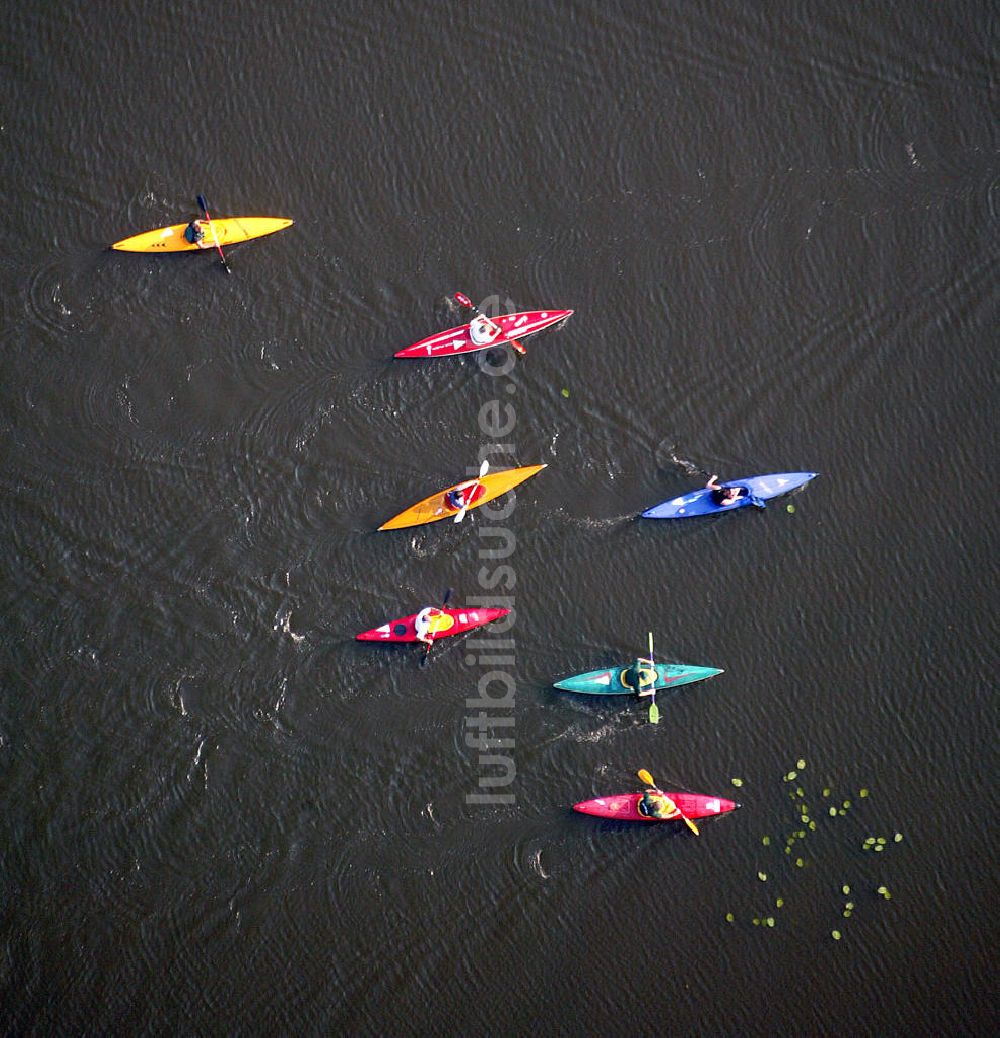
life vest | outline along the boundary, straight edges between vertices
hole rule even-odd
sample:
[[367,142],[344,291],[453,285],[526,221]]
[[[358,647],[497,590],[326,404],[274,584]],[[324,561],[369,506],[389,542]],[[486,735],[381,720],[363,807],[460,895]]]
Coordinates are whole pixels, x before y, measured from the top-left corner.
[[469,329],[469,333],[470,337],[474,343],[481,345],[489,343],[496,339],[500,333],[500,328],[482,316],[478,316],[470,322]]
[[426,607],[417,614],[414,621],[415,633],[418,638],[426,637],[432,633],[432,621],[439,612],[435,607]]
[[197,244],[203,240],[205,236],[205,230],[199,225],[198,221],[194,220],[189,223],[184,232],[185,240],[192,244]]
[[623,685],[635,692],[646,691],[656,682],[656,672],[651,668],[636,663],[621,672],[620,679]]
[[[734,503],[749,494],[748,488],[744,487],[724,487],[711,490],[711,498],[714,504],[721,506]],[[730,498],[729,495],[734,489],[736,492],[734,497]]]
[[662,819],[677,817],[680,813],[675,803],[663,793],[657,790],[645,790],[639,804],[639,812],[648,817]]

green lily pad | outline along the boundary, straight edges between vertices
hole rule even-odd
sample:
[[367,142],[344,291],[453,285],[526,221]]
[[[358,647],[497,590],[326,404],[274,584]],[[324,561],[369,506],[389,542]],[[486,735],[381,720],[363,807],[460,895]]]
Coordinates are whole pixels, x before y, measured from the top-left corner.
[[768,835],[763,836],[761,841],[763,846],[769,846],[771,841]]
[[850,894],[850,887],[847,883],[842,886],[842,892],[845,896]]
[[735,921],[735,917],[732,912],[728,912],[725,917],[727,923],[732,923]]
[[797,776],[797,772],[793,770],[789,772],[785,775],[784,781],[789,782],[794,780]]
[[878,837],[876,841],[877,845],[885,845],[887,842],[886,838],[882,837]]
[[831,796],[832,792],[831,788],[824,788],[821,795],[825,798]]
[[757,874],[759,880],[763,882],[767,880],[767,874],[759,870]]
[[738,788],[743,786],[743,780],[739,778],[733,778],[729,781],[731,781],[731,785]]
[[787,504],[786,507],[786,511],[790,514],[794,514],[796,509],[794,504]]
[[760,920],[760,919],[755,917],[754,919],[753,917],[752,924],[755,926],[759,926],[761,921]]
[[837,808],[831,806],[828,810],[828,814],[832,817],[837,817]]
[[878,852],[882,852],[884,849],[884,845],[880,844],[876,844],[873,849],[874,851]]
[[834,940],[840,940],[842,936],[840,931],[834,930],[830,932]]
[[805,862],[803,858],[800,857],[796,859],[795,865],[800,868],[804,867]]
[[867,798],[869,795],[869,790],[866,788],[862,788],[864,789],[859,790],[859,794],[858,794],[860,798]]
[[845,910],[850,911],[854,909],[855,905],[852,901],[845,902]]
[[783,907],[784,903],[784,899],[780,897],[775,900],[775,906],[779,909]]
[[850,808],[851,804],[850,800],[844,800],[842,804],[842,806],[845,810]]
[[893,837],[895,843],[899,843],[903,841],[903,834],[898,832]]
[[805,759],[800,758],[796,763],[796,767],[800,770],[806,769],[806,763]]
[[773,928],[775,924],[775,920],[774,917],[768,917],[764,920],[767,926]]
[[844,910],[842,914],[844,918],[850,918],[852,914],[853,913],[849,910]]
[[813,819],[809,823],[809,827],[810,831],[815,831],[816,829],[816,823]]
[[801,820],[803,824],[808,824],[810,821],[808,815],[804,814],[801,816]]

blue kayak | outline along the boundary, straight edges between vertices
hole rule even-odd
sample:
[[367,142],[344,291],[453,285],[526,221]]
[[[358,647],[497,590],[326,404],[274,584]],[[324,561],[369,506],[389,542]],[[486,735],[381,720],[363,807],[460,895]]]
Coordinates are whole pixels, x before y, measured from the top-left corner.
[[806,484],[818,474],[813,472],[790,472],[748,477],[724,482],[720,486],[747,488],[748,494],[727,505],[717,505],[712,498],[712,491],[706,488],[660,503],[641,513],[643,518],[663,519],[705,516],[733,510],[770,499],[789,492]]

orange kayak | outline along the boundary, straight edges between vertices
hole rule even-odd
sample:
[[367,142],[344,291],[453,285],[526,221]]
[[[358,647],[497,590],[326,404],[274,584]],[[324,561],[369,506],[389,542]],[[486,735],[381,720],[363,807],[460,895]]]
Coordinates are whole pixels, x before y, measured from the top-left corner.
[[[426,524],[453,517],[460,511],[447,502],[445,495],[463,485],[459,483],[438,492],[410,507],[382,524],[378,529],[383,530],[399,529]],[[545,468],[545,463],[488,473],[477,480],[480,485],[468,507],[469,511],[502,495]],[[469,483],[467,478],[463,483]]]

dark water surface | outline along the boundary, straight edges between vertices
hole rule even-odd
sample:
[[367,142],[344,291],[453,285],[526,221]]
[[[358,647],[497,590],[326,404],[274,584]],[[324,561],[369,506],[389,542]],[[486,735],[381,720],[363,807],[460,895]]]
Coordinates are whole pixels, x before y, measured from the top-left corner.
[[[286,4],[34,3],[5,7],[0,159],[3,187],[0,559],[5,580],[0,735],[3,1033],[734,1034],[991,1033],[998,1025],[990,967],[997,897],[995,456],[1000,177],[997,7],[987,3],[310,3]],[[512,724],[513,804],[470,804],[487,770],[466,739],[477,682],[487,671],[471,642],[441,642],[424,670],[415,651],[354,643],[353,634],[437,599],[448,585],[464,603],[498,578],[488,517],[376,535],[383,519],[462,476],[487,442],[476,415],[495,399],[514,406],[509,463],[548,463],[497,525],[511,531],[516,693]],[[569,323],[532,341],[508,377],[490,378],[473,358],[392,363],[392,352],[458,320],[453,291],[519,308],[574,307]],[[102,251],[107,242],[188,217],[201,190],[219,215],[288,215],[293,229],[232,251],[230,278],[211,256],[135,256]],[[726,668],[724,676],[662,696],[659,727],[632,703],[559,694],[552,681],[638,652],[651,628],[663,658]],[[607,827],[568,810],[575,800],[634,789],[643,766],[664,786],[739,796],[744,808],[701,829]],[[637,512],[706,478],[799,469],[823,475],[789,502],[690,525],[634,521]],[[818,823],[784,856],[785,837],[802,827],[793,799]],[[867,836],[887,837],[885,852],[861,851]]]

